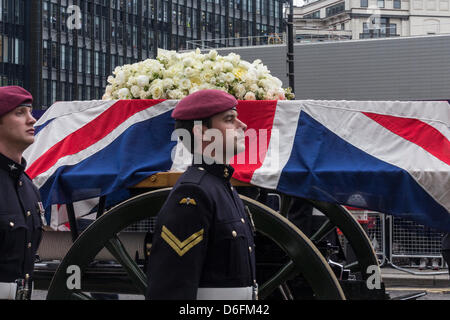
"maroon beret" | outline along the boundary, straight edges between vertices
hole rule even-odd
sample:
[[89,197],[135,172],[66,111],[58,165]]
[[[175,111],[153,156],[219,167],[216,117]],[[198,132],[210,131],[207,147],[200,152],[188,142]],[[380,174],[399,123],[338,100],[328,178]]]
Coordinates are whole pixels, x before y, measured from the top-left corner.
[[0,117],[18,107],[23,105],[32,107],[33,98],[31,94],[26,90],[21,87],[17,86],[8,86],[4,87],[0,87]]
[[238,103],[234,96],[223,91],[215,89],[207,89],[205,90],[200,90],[187,96],[178,102],[172,114],[172,118],[179,120],[195,120],[208,118],[214,115],[236,107]]

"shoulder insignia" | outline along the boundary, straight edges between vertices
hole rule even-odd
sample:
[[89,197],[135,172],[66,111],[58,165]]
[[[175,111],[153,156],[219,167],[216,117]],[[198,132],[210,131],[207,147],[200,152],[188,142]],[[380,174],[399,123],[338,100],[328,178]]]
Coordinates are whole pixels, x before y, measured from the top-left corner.
[[165,226],[163,226],[161,236],[172,249],[181,257],[186,253],[192,248],[203,240],[204,228],[193,234],[183,241],[181,241]]
[[180,200],[179,204],[192,205],[194,206],[198,204],[196,203],[195,199],[187,197],[188,198],[184,198]]

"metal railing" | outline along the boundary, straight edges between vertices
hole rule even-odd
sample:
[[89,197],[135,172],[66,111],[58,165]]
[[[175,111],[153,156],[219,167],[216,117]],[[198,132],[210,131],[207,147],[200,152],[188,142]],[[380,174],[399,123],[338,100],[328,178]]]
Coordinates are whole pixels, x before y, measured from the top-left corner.
[[190,40],[186,41],[186,50],[192,50],[197,48],[202,49],[210,49],[232,47],[236,47],[258,45],[283,44],[287,42],[285,33],[273,33],[268,35],[258,36],[237,37],[231,38],[218,38],[212,39]]

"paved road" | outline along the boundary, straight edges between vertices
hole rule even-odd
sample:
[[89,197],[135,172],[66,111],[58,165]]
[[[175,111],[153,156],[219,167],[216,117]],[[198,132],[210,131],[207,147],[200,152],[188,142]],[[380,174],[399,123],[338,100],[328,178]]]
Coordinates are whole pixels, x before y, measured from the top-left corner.
[[[389,288],[385,291],[389,292],[390,297],[393,298],[410,294],[426,291],[427,295],[419,298],[416,300],[450,300],[450,288],[446,289],[426,288]],[[47,291],[39,290],[35,290],[32,295],[33,300],[46,300]],[[119,298],[121,300],[143,300],[144,298],[143,296],[131,295],[120,295]]]
[[387,288],[386,290],[389,294],[391,298],[399,297],[401,296],[423,292],[425,291],[427,294],[417,299],[418,300],[450,300],[450,288],[409,288]]

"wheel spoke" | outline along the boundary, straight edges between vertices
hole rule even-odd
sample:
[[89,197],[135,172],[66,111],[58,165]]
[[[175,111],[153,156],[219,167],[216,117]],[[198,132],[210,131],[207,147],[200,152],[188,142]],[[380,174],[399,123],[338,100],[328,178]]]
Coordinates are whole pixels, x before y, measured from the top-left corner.
[[107,249],[124,268],[130,277],[134,284],[138,286],[143,295],[146,293],[147,287],[147,277],[139,267],[128,254],[124,246],[118,237],[115,236],[107,242],[105,246]]
[[329,233],[335,229],[335,225],[329,220],[327,220],[316,232],[315,234],[310,237],[310,240],[315,243],[319,242],[326,237]]
[[92,297],[82,292],[74,292],[72,293],[71,294],[71,299],[74,300],[95,300]]
[[286,264],[270,279],[263,284],[260,288],[259,293],[259,298],[264,299],[282,284],[293,277],[299,272],[296,270],[294,262],[292,260]]

